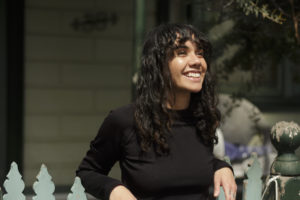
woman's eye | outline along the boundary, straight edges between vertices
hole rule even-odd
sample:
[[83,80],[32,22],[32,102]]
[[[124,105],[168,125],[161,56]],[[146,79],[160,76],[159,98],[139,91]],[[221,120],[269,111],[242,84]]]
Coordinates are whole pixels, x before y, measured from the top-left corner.
[[203,56],[204,54],[204,52],[202,51],[200,51],[196,53],[198,56]]
[[177,50],[177,55],[186,55],[186,51],[184,50],[179,50],[178,52]]

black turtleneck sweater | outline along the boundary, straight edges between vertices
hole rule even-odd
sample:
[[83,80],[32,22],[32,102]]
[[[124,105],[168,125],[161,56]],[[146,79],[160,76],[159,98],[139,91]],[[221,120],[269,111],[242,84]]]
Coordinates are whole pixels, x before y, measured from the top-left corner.
[[[158,156],[152,151],[147,153],[141,154],[141,150],[134,127],[134,105],[131,104],[112,111],[105,119],[95,139],[91,142],[90,147],[86,155],[83,159],[77,171],[77,175],[81,178],[82,183],[87,192],[100,199],[108,200],[112,189],[118,185],[124,185],[140,200],[204,200],[208,199],[208,188],[213,182],[213,176],[215,171],[223,167],[230,167],[226,162],[216,159],[212,153],[212,149],[204,145],[199,136],[197,136],[193,118],[189,110],[184,110],[176,111],[176,117],[171,128],[172,135],[168,139],[170,150],[169,156]],[[122,181],[117,180],[107,176],[111,168],[119,160],[122,177]]]

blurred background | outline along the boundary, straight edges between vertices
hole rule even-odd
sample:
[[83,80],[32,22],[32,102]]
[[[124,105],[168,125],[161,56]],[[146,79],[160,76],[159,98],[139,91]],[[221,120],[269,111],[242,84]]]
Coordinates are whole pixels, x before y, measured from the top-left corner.
[[[172,22],[191,23],[204,32],[212,43],[214,52],[212,66],[218,77],[218,90],[220,94],[220,109],[223,115],[223,120],[220,129],[224,138],[223,154],[228,155],[238,171],[253,150],[264,158],[268,166],[271,161],[273,149],[269,146],[268,137],[271,127],[279,120],[300,122],[300,38],[299,34],[300,6],[299,1],[284,1],[218,0],[212,1],[196,0],[25,0],[0,0],[0,180],[2,185],[12,161],[17,161],[27,187],[32,185],[42,163],[46,164],[58,189],[68,188],[73,183],[76,169],[89,147],[89,143],[95,136],[102,121],[110,110],[130,102],[134,99],[134,83],[139,64],[140,51],[144,35],[149,30],[158,24]],[[117,164],[111,172],[112,176],[120,178]],[[236,175],[243,177],[242,173]]]

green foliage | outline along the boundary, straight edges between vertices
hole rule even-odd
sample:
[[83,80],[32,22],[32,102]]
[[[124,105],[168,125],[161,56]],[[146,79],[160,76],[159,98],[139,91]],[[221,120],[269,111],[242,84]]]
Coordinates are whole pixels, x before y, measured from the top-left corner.
[[246,15],[253,14],[257,17],[258,17],[260,13],[262,17],[265,18],[266,18],[276,23],[281,24],[287,19],[283,18],[283,13],[277,9],[269,10],[269,6],[268,4],[264,4],[260,6],[258,4],[259,1],[257,0],[255,3],[251,0],[236,0],[236,1],[238,4],[243,10]]
[[[264,0],[254,2],[250,0],[240,0],[228,1],[225,5],[224,1],[202,1],[198,0],[198,5],[199,18],[194,19],[193,23],[199,26],[199,28],[205,32],[209,33],[209,39],[212,41],[214,49],[213,65],[216,70],[218,78],[222,80],[228,80],[236,70],[244,72],[250,72],[250,77],[241,84],[236,86],[234,96],[246,96],[250,91],[254,91],[263,84],[270,83],[274,80],[268,82],[267,79],[276,79],[279,73],[278,69],[282,68],[286,60],[296,65],[300,62],[300,47],[295,36],[294,21],[292,17],[290,1],[286,1],[274,0],[270,1]],[[294,13],[298,13],[300,18],[300,1],[295,1],[293,5]],[[227,28],[230,23],[230,29]]]

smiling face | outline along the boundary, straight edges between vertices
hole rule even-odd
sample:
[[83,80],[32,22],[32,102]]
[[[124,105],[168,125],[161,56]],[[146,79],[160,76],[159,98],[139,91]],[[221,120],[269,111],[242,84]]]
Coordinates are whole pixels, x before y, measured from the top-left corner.
[[207,68],[207,64],[203,56],[203,50],[198,48],[197,48],[196,44],[188,40],[183,44],[178,46],[174,51],[174,56],[168,63],[174,87],[174,91],[176,96],[180,94],[185,94],[190,95],[190,93],[195,93],[199,92],[202,88],[202,86]]

